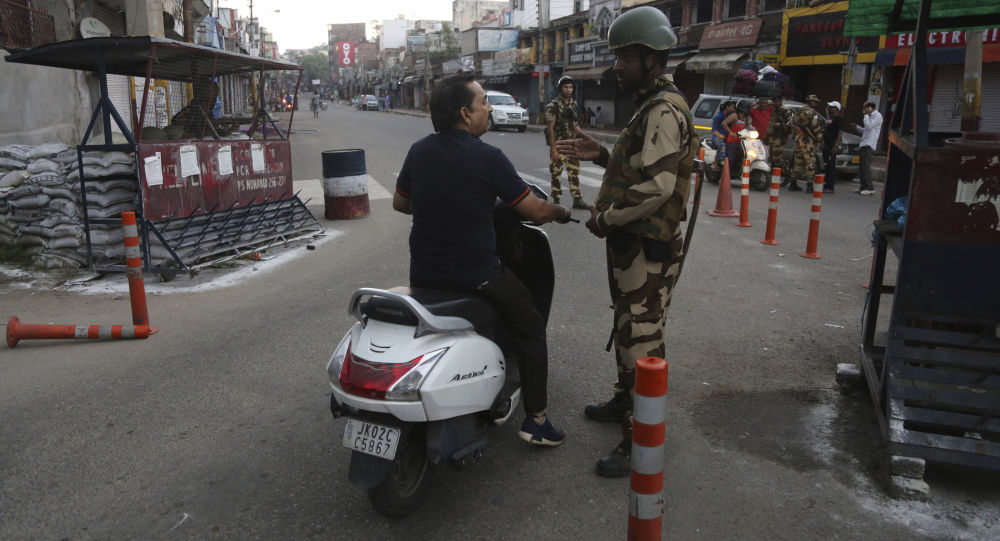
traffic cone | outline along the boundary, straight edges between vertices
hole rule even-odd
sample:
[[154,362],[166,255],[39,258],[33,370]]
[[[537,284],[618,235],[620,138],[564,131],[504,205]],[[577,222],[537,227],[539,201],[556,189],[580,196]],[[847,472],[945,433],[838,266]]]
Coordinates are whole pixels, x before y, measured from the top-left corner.
[[725,158],[723,164],[720,183],[717,198],[716,208],[708,211],[709,215],[715,217],[739,217],[739,213],[733,209],[732,201],[729,162],[728,158]]

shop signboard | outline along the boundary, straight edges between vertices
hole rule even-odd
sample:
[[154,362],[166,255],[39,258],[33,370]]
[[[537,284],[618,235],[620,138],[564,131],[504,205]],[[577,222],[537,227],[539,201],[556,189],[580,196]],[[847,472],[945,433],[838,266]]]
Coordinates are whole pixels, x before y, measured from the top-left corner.
[[699,50],[727,48],[750,47],[755,46],[762,23],[762,19],[751,19],[729,23],[710,25],[704,31],[699,46]]
[[586,39],[567,41],[567,61],[566,68],[571,69],[588,68],[593,66],[594,59],[593,46],[601,42],[599,40],[591,38],[584,38]]
[[852,38],[856,43],[857,63],[873,63],[879,45],[880,37],[870,37],[848,38],[843,33],[848,2],[844,1],[812,8],[786,9],[783,14],[783,21],[781,49],[781,66],[836,64],[843,64],[847,62],[847,54]]
[[154,221],[205,214],[211,211],[224,211],[235,205],[242,207],[267,201],[272,202],[293,196],[290,144],[288,140],[245,140],[142,142],[137,146],[143,187],[143,206],[145,217]]
[[349,67],[355,65],[355,50],[353,42],[339,42],[337,47],[338,53],[337,52],[338,65],[344,67]]
[[493,67],[495,74],[501,75],[511,73],[516,63],[518,49],[510,49],[502,51],[498,51],[494,53],[494,63]]
[[517,48],[518,30],[514,29],[477,29],[477,52],[491,52]]
[[[952,47],[965,47],[970,33],[981,37],[983,44],[991,44],[1000,43],[1000,28],[990,28],[986,29],[965,31],[961,30],[934,32],[927,32],[926,44],[929,48]],[[884,48],[893,49],[911,48],[915,43],[915,36],[913,32],[906,34],[895,34],[887,36]]]
[[606,40],[592,44],[593,64],[595,66],[609,66],[615,64],[615,58],[614,53],[610,50]]

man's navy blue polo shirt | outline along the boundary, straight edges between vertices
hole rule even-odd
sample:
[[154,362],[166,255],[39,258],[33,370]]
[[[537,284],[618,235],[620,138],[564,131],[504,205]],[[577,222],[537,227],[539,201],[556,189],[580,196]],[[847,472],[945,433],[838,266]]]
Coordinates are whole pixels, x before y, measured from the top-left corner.
[[517,205],[530,191],[530,187],[518,175],[512,163],[499,149],[482,141],[470,132],[456,129],[430,135],[418,141],[411,146],[397,180],[396,190],[410,201],[413,216],[410,237],[410,284],[461,289],[473,288],[496,277],[499,262],[495,254],[495,237],[493,223],[493,208],[498,197],[509,206]]

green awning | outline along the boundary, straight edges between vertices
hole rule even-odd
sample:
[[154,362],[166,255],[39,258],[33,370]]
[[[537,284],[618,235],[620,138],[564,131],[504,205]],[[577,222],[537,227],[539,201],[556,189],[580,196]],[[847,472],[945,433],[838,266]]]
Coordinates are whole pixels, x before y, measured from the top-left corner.
[[[897,0],[850,0],[843,32],[845,36],[876,36],[910,32],[915,29],[920,7],[920,0],[898,0],[901,5],[897,16],[894,16]],[[929,31],[988,28],[1000,26],[1000,0],[925,0],[931,2]]]

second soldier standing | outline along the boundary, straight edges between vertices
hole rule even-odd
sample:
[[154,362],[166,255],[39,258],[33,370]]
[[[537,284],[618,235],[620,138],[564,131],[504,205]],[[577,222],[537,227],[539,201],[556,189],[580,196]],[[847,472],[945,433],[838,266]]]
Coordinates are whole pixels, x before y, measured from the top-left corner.
[[578,105],[573,98],[574,82],[570,76],[563,76],[558,81],[559,95],[547,104],[545,111],[549,132],[551,136],[550,158],[551,192],[553,203],[558,204],[562,193],[561,178],[563,167],[566,170],[570,192],[573,198],[573,209],[588,209],[589,205],[582,199],[579,178],[580,167],[579,160],[561,155],[556,148],[555,141],[573,139],[577,137],[576,130],[580,127]]

